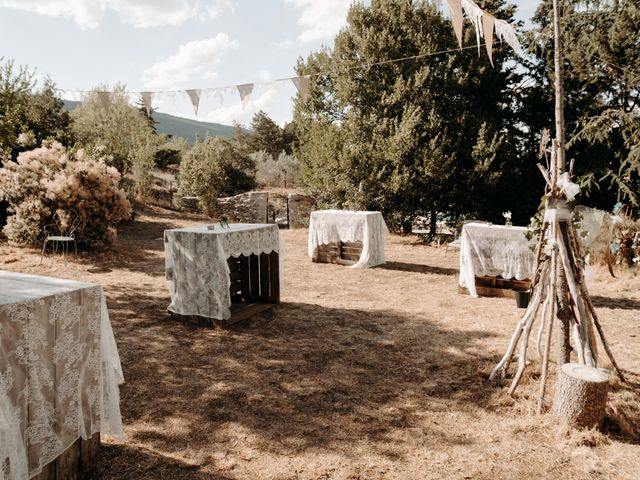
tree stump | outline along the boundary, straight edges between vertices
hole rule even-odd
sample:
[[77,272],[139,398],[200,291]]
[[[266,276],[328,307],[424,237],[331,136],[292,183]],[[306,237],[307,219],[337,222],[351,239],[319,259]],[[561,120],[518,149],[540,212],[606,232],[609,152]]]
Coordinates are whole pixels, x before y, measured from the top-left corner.
[[601,424],[605,411],[609,386],[609,375],[605,370],[575,363],[564,363],[559,370],[553,407],[553,415],[569,424],[583,428],[597,427]]

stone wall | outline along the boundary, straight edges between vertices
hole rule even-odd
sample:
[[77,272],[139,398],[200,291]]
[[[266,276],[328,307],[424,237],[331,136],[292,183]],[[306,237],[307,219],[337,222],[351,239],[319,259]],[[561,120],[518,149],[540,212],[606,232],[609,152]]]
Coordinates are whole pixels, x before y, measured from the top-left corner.
[[289,216],[289,228],[308,228],[309,224],[310,213],[316,209],[316,202],[314,198],[303,194],[290,193],[288,196]]
[[218,209],[216,216],[224,215],[230,222],[249,223],[263,223],[267,222],[268,214],[268,192],[248,192],[231,197],[218,198]]
[[[310,213],[317,208],[315,198],[306,195],[295,193],[288,194],[261,192],[248,192],[235,196],[218,199],[218,207],[213,217],[219,217],[223,214],[230,222],[249,223],[276,223],[284,227],[287,227],[287,207],[288,209],[288,228],[308,228]],[[178,204],[181,209],[197,211],[199,209],[197,197],[179,197]],[[162,207],[169,202],[169,198],[162,200]],[[155,204],[161,204],[158,197]]]

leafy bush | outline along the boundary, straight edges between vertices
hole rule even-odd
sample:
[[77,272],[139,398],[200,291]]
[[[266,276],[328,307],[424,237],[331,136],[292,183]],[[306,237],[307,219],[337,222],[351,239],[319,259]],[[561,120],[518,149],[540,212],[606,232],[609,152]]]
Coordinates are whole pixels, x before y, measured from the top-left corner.
[[297,180],[299,169],[299,161],[293,155],[289,155],[284,152],[280,153],[277,159],[276,159],[264,150],[250,154],[256,163],[256,181],[259,185],[277,187],[292,187],[297,185]]
[[181,196],[198,196],[201,204],[206,213],[210,214],[215,210],[218,197],[235,195],[253,189],[255,185],[255,162],[250,156],[243,153],[233,144],[221,138],[207,137],[203,140],[197,140],[190,151],[183,157],[178,174],[178,191]]
[[103,158],[92,158],[81,150],[71,157],[60,143],[54,142],[39,148],[21,153],[15,161],[8,161],[0,171],[0,198],[9,201],[9,211],[13,213],[3,230],[9,239],[21,244],[39,244],[43,239],[45,225],[52,223],[56,213],[68,221],[71,211],[77,215],[81,223],[76,233],[76,240],[80,245],[98,246],[110,243],[115,237],[117,223],[130,217],[131,207],[122,190],[117,187],[120,176],[116,169],[107,165]]

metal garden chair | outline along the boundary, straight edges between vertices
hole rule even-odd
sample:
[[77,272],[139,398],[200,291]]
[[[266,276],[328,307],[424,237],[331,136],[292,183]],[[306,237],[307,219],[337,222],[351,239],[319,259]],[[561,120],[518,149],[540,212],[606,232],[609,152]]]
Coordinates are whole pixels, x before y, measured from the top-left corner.
[[71,212],[64,215],[54,214],[52,223],[46,225],[44,228],[45,237],[42,249],[41,260],[42,262],[48,243],[52,244],[53,254],[57,253],[59,246],[62,251],[64,261],[66,266],[66,255],[69,249],[70,244],[72,244],[77,258],[77,245],[75,236],[81,222],[80,216],[75,213]]

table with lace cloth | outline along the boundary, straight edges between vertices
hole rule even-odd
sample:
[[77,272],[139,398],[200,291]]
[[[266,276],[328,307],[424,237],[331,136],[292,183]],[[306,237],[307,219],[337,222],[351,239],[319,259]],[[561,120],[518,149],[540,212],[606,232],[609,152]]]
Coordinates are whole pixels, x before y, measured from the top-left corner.
[[119,386],[123,381],[122,370],[101,286],[67,280],[0,271],[0,478],[15,480],[32,478],[81,438],[86,440],[99,432],[122,438],[123,433],[119,404]]
[[308,250],[309,257],[313,257],[314,251],[317,247],[335,242],[362,242],[362,251],[359,259],[351,268],[365,268],[385,263],[385,241],[388,230],[381,212],[367,211],[320,210],[311,212],[309,227]]
[[472,296],[477,297],[475,277],[486,276],[520,280],[529,279],[533,276],[534,258],[532,242],[526,239],[527,228],[479,223],[467,223],[463,227],[461,236],[459,286],[467,288]]
[[[278,226],[274,224],[231,224],[227,229],[215,224],[213,229],[203,226],[164,230],[165,258],[165,274],[171,301],[168,310],[173,313],[186,316],[196,316],[219,320],[227,320],[231,318],[230,271],[227,259],[234,257],[278,253],[278,262],[282,260]],[[282,276],[278,274],[278,284],[282,290]]]

